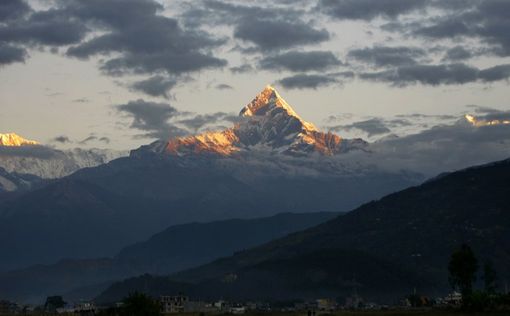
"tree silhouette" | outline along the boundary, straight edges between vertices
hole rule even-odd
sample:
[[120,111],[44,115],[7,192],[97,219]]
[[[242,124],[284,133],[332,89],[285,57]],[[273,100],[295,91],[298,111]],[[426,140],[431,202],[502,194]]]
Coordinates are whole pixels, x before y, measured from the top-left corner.
[[489,294],[494,294],[496,293],[497,285],[497,275],[494,269],[491,261],[486,261],[484,265],[483,272],[484,287],[485,291]]
[[44,307],[45,310],[49,312],[54,312],[59,308],[63,308],[66,304],[67,303],[63,300],[62,296],[51,296],[47,297]]
[[460,248],[452,253],[448,267],[449,273],[449,282],[454,289],[459,289],[462,295],[464,303],[469,298],[472,293],[473,283],[476,279],[476,273],[478,269],[478,262],[471,248],[466,244],[462,244]]
[[150,297],[146,295],[141,293],[136,292],[131,294],[123,300],[123,305],[120,314],[122,316],[160,316],[160,304],[156,301]]

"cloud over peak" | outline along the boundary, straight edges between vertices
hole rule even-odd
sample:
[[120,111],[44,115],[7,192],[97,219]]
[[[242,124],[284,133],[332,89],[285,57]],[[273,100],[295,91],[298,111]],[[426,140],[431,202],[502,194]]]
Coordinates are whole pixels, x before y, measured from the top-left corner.
[[145,133],[141,137],[165,139],[171,137],[186,135],[186,131],[168,122],[179,115],[179,111],[173,107],[166,103],[159,103],[146,101],[142,99],[138,99],[124,104],[117,105],[116,108],[119,112],[125,115],[131,119],[130,127]]

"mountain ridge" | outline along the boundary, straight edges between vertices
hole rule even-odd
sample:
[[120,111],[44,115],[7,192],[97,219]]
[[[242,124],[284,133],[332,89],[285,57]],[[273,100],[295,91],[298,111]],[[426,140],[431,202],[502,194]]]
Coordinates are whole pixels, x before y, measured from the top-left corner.
[[65,150],[61,150],[38,144],[30,144],[32,145],[10,146],[0,146],[0,167],[11,173],[15,172],[21,174],[30,174],[45,179],[55,179],[64,177],[73,173],[80,169],[84,168],[93,167],[104,164],[110,161],[128,155],[127,151],[117,151],[105,149],[84,149],[78,148]]
[[[422,181],[423,177],[419,174],[402,170],[388,171],[373,165],[339,159],[347,151],[355,150],[360,155],[369,154],[351,143],[331,134],[324,134],[303,123],[272,88],[267,88],[251,104],[247,121],[240,122],[235,134],[245,145],[226,142],[240,150],[234,154],[225,156],[193,151],[184,151],[174,154],[166,152],[168,141],[160,141],[134,151],[127,157],[122,157],[95,167],[81,169],[46,186],[0,202],[0,248],[6,254],[0,258],[0,271],[20,268],[39,263],[46,264],[70,257],[94,258],[113,255],[118,249],[145,238],[167,226],[194,221],[212,221],[233,218],[250,218],[268,216],[285,212],[344,212],[367,201]],[[51,157],[56,151],[40,146],[29,146],[39,151],[38,156]],[[316,149],[324,145],[327,150],[325,155]],[[31,234],[23,233],[29,225]],[[38,166],[27,159],[30,166]],[[23,153],[18,147],[14,153]]]
[[367,143],[360,139],[345,139],[333,133],[322,133],[311,123],[307,122],[301,118],[273,87],[268,86],[249,103],[239,112],[239,121],[234,126],[223,131],[206,132],[198,135],[174,138],[167,141],[158,141],[148,146],[142,146],[139,150],[132,151],[132,155],[138,155],[145,150],[161,154],[181,156],[187,155],[208,154],[223,156],[231,156],[243,151],[248,151],[258,147],[265,148],[280,153],[292,155],[304,155],[314,153],[325,155],[333,155],[347,152],[351,150],[363,150],[367,147]]

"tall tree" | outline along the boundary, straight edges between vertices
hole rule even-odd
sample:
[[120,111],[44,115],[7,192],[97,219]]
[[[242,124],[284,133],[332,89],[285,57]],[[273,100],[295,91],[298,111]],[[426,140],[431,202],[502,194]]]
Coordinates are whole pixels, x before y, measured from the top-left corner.
[[120,316],[160,316],[160,307],[159,303],[150,297],[144,294],[140,293],[131,294],[123,300],[123,306],[121,310]]
[[489,294],[495,294],[497,287],[497,276],[496,272],[493,267],[493,265],[491,261],[486,261],[484,265],[483,272],[484,287],[485,291]]
[[454,289],[459,289],[465,302],[468,299],[472,293],[473,283],[476,279],[476,273],[478,269],[478,262],[472,249],[466,244],[462,244],[460,248],[452,253],[448,267],[449,271],[449,282]]
[[65,307],[66,303],[63,299],[62,296],[51,296],[47,297],[44,307],[45,311],[50,312],[55,312],[58,308],[62,308]]

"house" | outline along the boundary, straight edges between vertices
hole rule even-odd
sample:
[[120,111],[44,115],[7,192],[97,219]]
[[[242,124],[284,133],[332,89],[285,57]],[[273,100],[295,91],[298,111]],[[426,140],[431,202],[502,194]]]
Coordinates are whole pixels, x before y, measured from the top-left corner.
[[323,299],[317,299],[316,301],[318,310],[323,311],[332,311],[337,309],[337,304],[335,300],[326,298],[321,298]]
[[242,306],[233,306],[232,308],[231,306],[230,313],[231,313],[235,315],[244,314],[246,311],[246,307]]
[[363,299],[359,296],[357,295],[353,295],[353,296],[346,298],[345,304],[345,308],[350,309],[359,309],[363,308],[364,303]]
[[223,300],[218,300],[220,301],[215,302],[213,306],[218,310],[220,311],[224,311],[229,309],[230,305],[229,303]]
[[216,309],[212,304],[201,301],[187,301],[184,306],[184,312],[187,313],[207,313],[214,312],[217,310]]
[[175,296],[161,296],[159,300],[161,305],[161,309],[162,313],[180,313],[184,312],[185,308],[185,307],[189,301],[189,297],[182,295],[177,295]]
[[462,303],[462,294],[458,292],[454,291],[446,296],[443,300],[444,303],[448,305],[460,306]]
[[18,305],[9,301],[5,300],[0,300],[0,315],[11,315],[16,313],[19,309]]
[[82,315],[80,316],[95,315],[97,311],[97,308],[93,302],[81,302],[75,306],[74,311],[76,313]]

